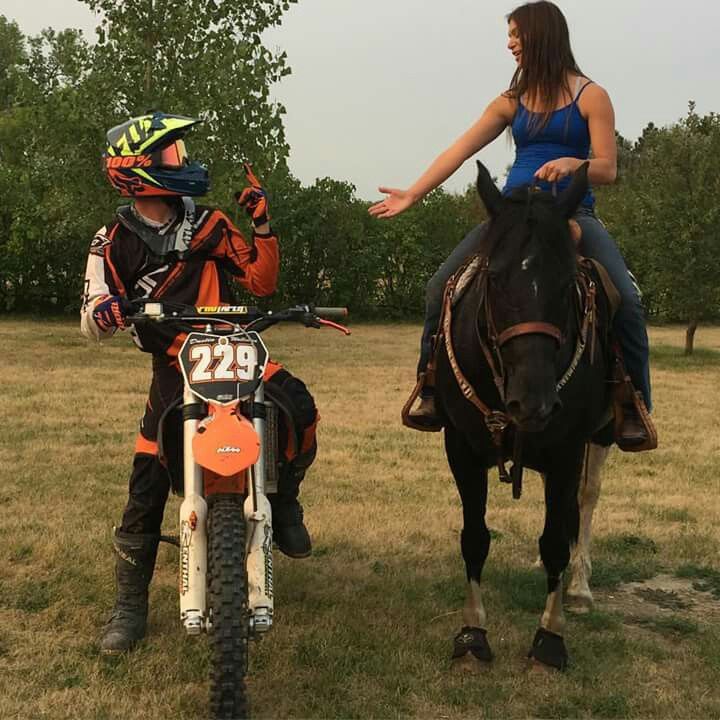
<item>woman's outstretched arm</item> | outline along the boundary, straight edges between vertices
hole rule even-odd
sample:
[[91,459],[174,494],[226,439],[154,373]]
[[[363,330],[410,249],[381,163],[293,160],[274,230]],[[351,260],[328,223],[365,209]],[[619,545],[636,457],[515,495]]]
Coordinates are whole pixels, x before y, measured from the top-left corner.
[[511,122],[515,112],[516,103],[508,98],[501,95],[490,103],[476,123],[454,142],[451,146],[438,156],[418,180],[409,189],[399,189],[382,186],[378,189],[388,197],[369,208],[370,215],[380,218],[390,218],[402,212],[423,198],[453,174],[465,161],[500,135]]

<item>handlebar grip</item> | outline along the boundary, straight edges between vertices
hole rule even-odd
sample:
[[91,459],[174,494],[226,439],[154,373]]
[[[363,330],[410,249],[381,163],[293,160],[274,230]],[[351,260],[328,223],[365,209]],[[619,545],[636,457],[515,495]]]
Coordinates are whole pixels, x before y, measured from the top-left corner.
[[325,319],[336,320],[341,320],[347,318],[348,314],[348,309],[345,307],[314,307],[313,312],[318,316]]

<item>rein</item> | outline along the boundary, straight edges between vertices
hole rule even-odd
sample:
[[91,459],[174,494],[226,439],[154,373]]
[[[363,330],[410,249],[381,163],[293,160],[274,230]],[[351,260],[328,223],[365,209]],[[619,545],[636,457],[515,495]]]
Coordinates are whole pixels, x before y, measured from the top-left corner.
[[[522,432],[516,432],[511,475],[507,472],[503,455],[503,439],[505,431],[512,422],[504,411],[493,409],[483,402],[462,371],[453,347],[451,334],[454,293],[458,281],[467,267],[467,262],[447,283],[443,300],[441,325],[444,344],[450,365],[461,392],[483,415],[497,455],[497,465],[501,482],[512,483],[513,499],[520,499],[522,491]],[[505,373],[500,350],[505,343],[514,338],[530,334],[542,334],[550,336],[561,346],[565,340],[563,332],[554,324],[542,322],[524,322],[516,324],[498,334],[494,321],[487,292],[489,259],[484,257],[476,281],[481,284],[481,299],[475,326],[476,336],[492,374],[494,382],[503,405],[505,404]],[[596,287],[594,282],[584,270],[584,259],[578,262],[579,271],[575,285],[578,301],[578,333],[575,350],[569,365],[555,386],[558,392],[565,387],[574,374],[587,347],[588,335],[592,329],[590,361],[594,361],[596,329]],[[479,324],[480,312],[485,311],[489,345],[483,338]]]

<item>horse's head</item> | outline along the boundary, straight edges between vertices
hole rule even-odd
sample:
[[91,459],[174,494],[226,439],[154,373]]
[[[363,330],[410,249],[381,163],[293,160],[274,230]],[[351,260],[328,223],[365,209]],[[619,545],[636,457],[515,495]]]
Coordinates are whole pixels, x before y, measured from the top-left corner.
[[501,195],[485,167],[479,162],[478,190],[491,219],[487,240],[490,251],[485,300],[487,331],[499,354],[504,372],[506,412],[522,431],[541,431],[561,405],[557,389],[559,353],[565,334],[570,328],[577,268],[576,253],[568,223],[587,191],[587,162],[577,171],[569,187],[558,197],[526,187],[520,188],[507,197]]

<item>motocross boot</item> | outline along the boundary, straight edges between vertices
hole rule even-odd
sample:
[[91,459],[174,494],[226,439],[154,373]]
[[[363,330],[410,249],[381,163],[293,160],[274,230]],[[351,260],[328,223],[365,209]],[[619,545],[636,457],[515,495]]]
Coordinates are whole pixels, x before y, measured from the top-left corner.
[[290,557],[297,559],[309,557],[312,551],[311,540],[307,529],[303,521],[303,508],[298,499],[300,485],[310,464],[314,458],[314,449],[305,456],[298,456],[284,468],[279,479],[277,494],[269,495],[272,511],[273,536],[281,552]]
[[137,642],[143,638],[146,631],[148,607],[148,588],[153,573],[159,541],[159,535],[129,534],[116,529],[113,544],[116,554],[116,569],[117,599],[110,618],[103,629],[100,641],[100,649],[103,654],[119,654],[131,650]]

